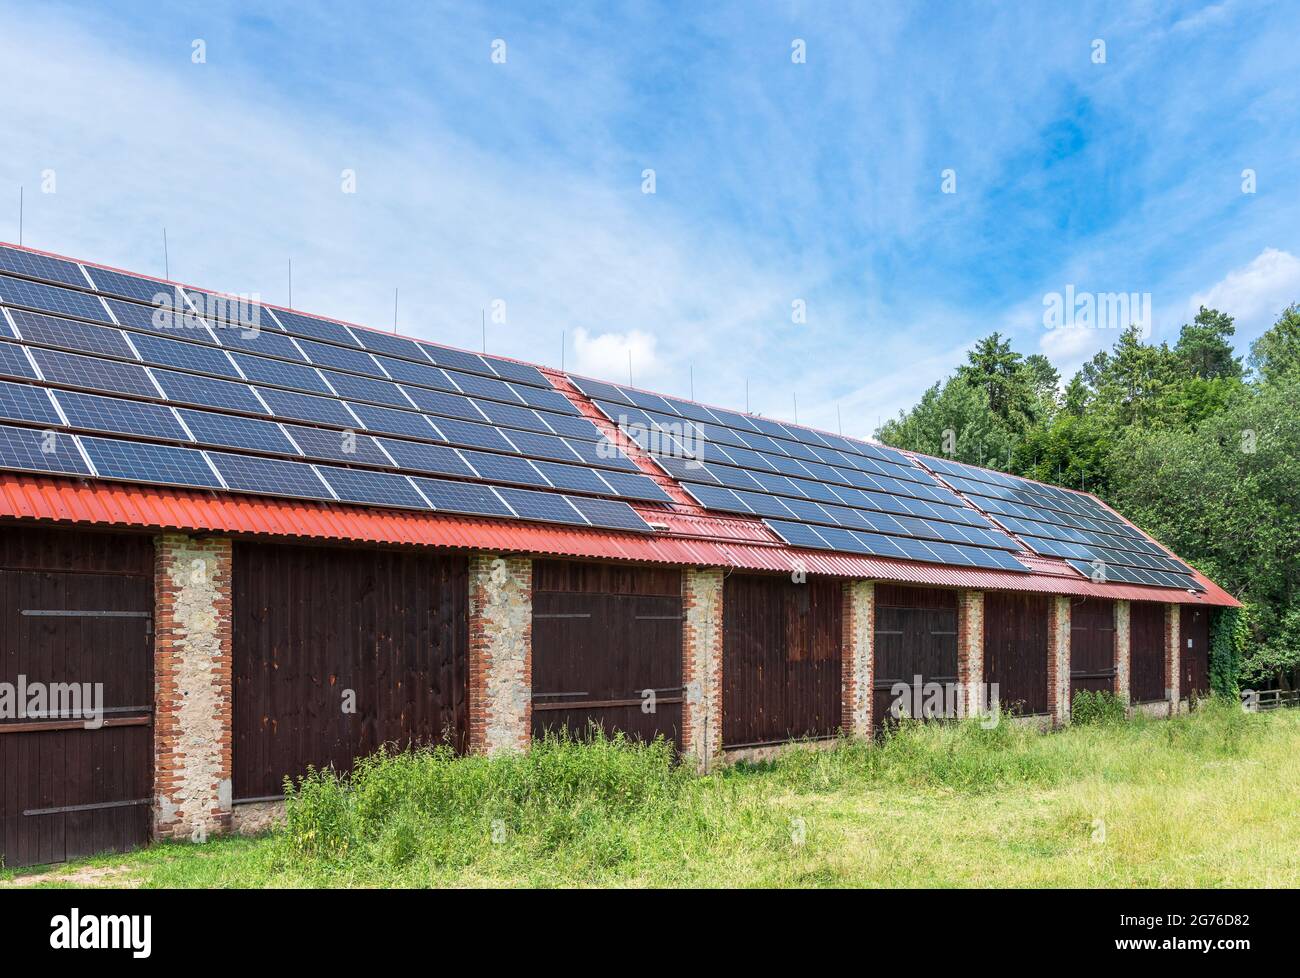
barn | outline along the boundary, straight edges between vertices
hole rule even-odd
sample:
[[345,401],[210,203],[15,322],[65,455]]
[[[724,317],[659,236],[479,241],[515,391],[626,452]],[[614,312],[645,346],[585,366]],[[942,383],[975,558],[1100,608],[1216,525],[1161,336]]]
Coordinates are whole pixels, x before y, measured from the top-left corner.
[[795,740],[870,734],[897,716],[958,717],[997,703],[1033,723],[1068,723],[1072,691],[1109,689],[1139,709],[1168,713],[1207,688],[1209,616],[1236,600],[1093,496],[942,459],[500,357],[479,354],[51,254],[8,246],[0,249],[0,829],[5,866],[47,863],[148,842],[254,828],[276,812],[286,781],[314,766],[342,769],[378,746],[441,743],[463,753],[519,749],[552,730],[584,736],[592,727],[669,740],[701,766]]

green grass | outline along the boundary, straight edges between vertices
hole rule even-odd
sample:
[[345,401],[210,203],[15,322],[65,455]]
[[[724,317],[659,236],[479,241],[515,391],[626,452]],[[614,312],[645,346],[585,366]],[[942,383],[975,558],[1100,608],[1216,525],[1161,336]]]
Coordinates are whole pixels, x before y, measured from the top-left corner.
[[701,779],[672,764],[666,745],[546,743],[521,756],[456,758],[438,750],[367,759],[348,780],[316,773],[293,794],[287,827],[253,839],[219,839],[203,845],[168,844],[43,871],[0,871],[0,885],[257,886],[1186,886],[1294,886],[1300,883],[1300,821],[1295,812],[1296,785],[1300,783],[1300,711],[1249,716],[1231,704],[1209,703],[1193,716],[1074,727],[1048,736],[1014,724],[910,725],[878,746],[843,741],[830,749],[793,750],[772,763],[738,766]]

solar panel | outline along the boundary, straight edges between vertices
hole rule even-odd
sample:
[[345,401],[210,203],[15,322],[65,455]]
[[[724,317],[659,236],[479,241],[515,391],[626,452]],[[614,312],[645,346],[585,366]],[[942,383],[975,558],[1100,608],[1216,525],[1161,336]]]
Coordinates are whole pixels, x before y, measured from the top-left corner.
[[563,436],[592,441],[602,441],[604,437],[594,423],[585,418],[553,413],[546,411],[539,411],[537,416],[541,418],[549,427],[554,432]]
[[34,386],[0,382],[0,416],[8,420],[23,421],[52,425],[62,425],[62,420],[51,401],[49,393],[45,389]]
[[264,329],[253,332],[236,327],[218,326],[212,329],[216,339],[224,347],[235,349],[265,357],[272,357],[304,364],[307,358],[300,352],[291,338],[281,332]]
[[331,389],[315,368],[299,363],[292,363],[239,353],[233,353],[232,357],[246,378],[251,381],[285,387],[299,391],[331,395]]
[[592,469],[543,461],[534,460],[533,465],[556,488],[599,495],[613,495],[612,491]]
[[79,267],[72,262],[36,253],[8,248],[0,248],[0,269],[22,275],[58,282],[83,288],[87,288],[87,282]]
[[29,307],[33,309],[67,315],[111,324],[111,319],[97,296],[89,294],[0,275],[0,300],[7,304]]
[[409,358],[421,362],[427,361],[419,345],[414,341],[398,335],[358,327],[352,333],[365,349],[398,357]]
[[0,375],[36,379],[37,374],[22,347],[11,343],[0,343]]
[[591,525],[604,528],[621,529],[645,532],[650,530],[649,526],[627,503],[603,499],[597,499],[571,496],[565,498]]
[[215,452],[209,452],[208,457],[230,489],[269,495],[328,500],[333,498],[328,488],[310,464],[297,462]]
[[157,302],[159,296],[165,296],[170,302],[176,294],[176,287],[168,283],[92,266],[85,266],[98,291],[139,301],[152,304]]
[[256,419],[181,408],[176,411],[199,443],[203,444],[292,455],[297,455],[298,451],[276,423]]
[[142,359],[147,362],[182,369],[217,375],[234,379],[240,379],[238,372],[225,352],[213,347],[183,342],[149,334],[137,334],[132,340]]
[[425,417],[412,411],[404,411],[351,402],[350,408],[365,426],[367,430],[384,432],[426,439],[435,439],[439,437],[438,433]]
[[188,315],[176,316],[172,310],[186,307],[163,306],[159,307],[147,306],[115,299],[105,299],[118,323],[127,328],[212,344],[216,342],[206,324],[196,316]]
[[381,365],[389,377],[400,382],[418,385],[444,391],[459,392],[443,370],[430,364],[422,364],[381,356],[375,356],[375,360]]
[[351,502],[391,507],[428,510],[429,505],[405,476],[392,473],[321,466],[317,470],[340,500]]
[[370,355],[358,349],[350,349],[306,339],[300,339],[296,342],[313,364],[341,369],[373,376],[383,376],[382,370]]
[[600,474],[606,483],[621,497],[654,502],[671,502],[672,498],[650,478],[644,475],[628,473],[619,471],[604,470]]
[[511,389],[518,398],[530,406],[564,414],[576,415],[580,414],[579,410],[562,394],[552,389],[545,390],[533,387],[521,385],[511,385]]
[[258,394],[277,417],[320,422],[346,428],[356,427],[357,421],[340,401],[332,398],[262,387],[256,388]]
[[73,436],[48,430],[0,425],[0,468],[15,469],[43,473],[89,475],[91,471],[78,450]]
[[24,341],[32,343],[132,360],[137,359],[120,330],[104,326],[96,326],[37,313],[14,310],[11,315]]
[[567,462],[578,462],[580,457],[567,445],[566,441],[557,436],[523,431],[509,431],[504,433],[515,446],[521,454],[531,457]]
[[199,450],[97,437],[81,436],[79,441],[100,477],[145,483],[210,488],[221,488],[221,483]]
[[491,487],[467,483],[414,477],[412,480],[436,510],[473,515],[510,517],[514,514],[501,500]]
[[454,449],[439,445],[384,438],[376,439],[401,468],[421,472],[475,478],[476,474]]
[[492,376],[492,371],[481,357],[475,354],[427,343],[421,342],[420,346],[428,357],[438,366]]
[[122,363],[44,349],[31,349],[30,352],[45,379],[54,384],[118,393],[157,397],[158,391],[143,367],[136,364]]
[[169,407],[155,403],[135,401],[60,390],[54,395],[71,426],[88,430],[130,434],[176,441],[189,442],[190,438]]
[[286,332],[329,342],[342,344],[354,348],[360,346],[348,328],[340,324],[290,311],[275,309],[274,314]]
[[766,525],[776,533],[783,541],[792,546],[825,549],[827,545],[814,528],[806,524],[775,520],[765,520]]
[[566,497],[557,494],[509,488],[500,488],[496,491],[521,519],[525,519],[566,524],[588,525],[586,520],[575,510]]
[[522,403],[520,398],[516,396],[510,385],[502,380],[479,376],[474,374],[458,372],[454,372],[449,375],[463,393],[502,401],[508,403]]
[[392,463],[371,437],[351,431],[328,430],[286,424],[284,428],[305,456],[351,463],[391,467]]
[[593,466],[619,468],[635,472],[640,470],[615,444],[603,439],[599,443],[566,438],[567,445],[584,461]]
[[153,368],[151,372],[168,400],[180,403],[260,414],[266,410],[246,384]]
[[513,445],[494,427],[455,420],[439,418],[436,423],[448,442],[455,445],[510,452],[514,451]]
[[496,375],[506,380],[546,388],[551,386],[544,376],[537,368],[527,364],[490,357],[483,357],[483,359]]
[[689,495],[701,505],[707,508],[723,512],[750,514],[752,510],[738,498],[734,491],[726,487],[688,483],[684,483],[683,487]]
[[395,383],[348,374],[324,370],[325,377],[340,397],[410,408],[412,403]]
[[719,482],[710,469],[702,463],[692,460],[655,455],[650,458],[667,473],[680,481],[686,481],[709,484],[715,484]]
[[482,423],[486,420],[483,413],[476,408],[474,402],[460,394],[450,394],[443,392],[408,388],[407,392],[421,410],[437,416],[473,421]]
[[462,450],[460,454],[477,472],[478,477],[486,481],[545,487],[549,484],[528,461],[514,456],[496,455],[468,450]]

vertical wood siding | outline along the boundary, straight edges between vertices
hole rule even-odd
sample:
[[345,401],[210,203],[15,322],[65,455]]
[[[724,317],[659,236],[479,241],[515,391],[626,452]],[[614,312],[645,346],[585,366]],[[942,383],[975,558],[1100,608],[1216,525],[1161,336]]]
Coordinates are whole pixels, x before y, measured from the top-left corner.
[[1078,690],[1106,691],[1115,692],[1115,610],[1113,601],[1096,598],[1072,599],[1071,610],[1070,662],[1071,676],[1071,699]]
[[805,584],[794,584],[787,577],[731,574],[724,583],[723,694],[723,744],[732,747],[779,742],[799,737],[833,735],[841,726],[842,615],[843,589],[839,580],[811,578]]
[[875,590],[876,601],[874,642],[873,701],[874,724],[880,729],[888,721],[895,698],[894,684],[905,683],[910,687],[919,680],[922,686],[929,683],[949,684],[958,683],[957,592],[938,588],[921,588],[877,583]]
[[1165,605],[1153,602],[1132,602],[1130,624],[1131,643],[1130,664],[1130,692],[1132,702],[1137,703],[1161,701],[1167,696],[1165,633]]
[[1195,694],[1206,695],[1209,691],[1208,662],[1209,640],[1209,608],[1184,605],[1181,610],[1180,625],[1180,654],[1181,668],[1180,697],[1189,698]]
[[[235,800],[281,795],[283,778],[303,775],[309,765],[349,770],[354,759],[387,744],[408,745],[446,742],[463,751],[467,732],[468,567],[465,556],[391,551],[269,545],[238,542],[233,553],[233,777]],[[354,690],[356,713],[343,712],[344,690]]]
[[1004,592],[987,592],[985,599],[985,684],[998,683],[1000,705],[1019,715],[1045,714],[1050,710],[1048,658],[1050,596]]

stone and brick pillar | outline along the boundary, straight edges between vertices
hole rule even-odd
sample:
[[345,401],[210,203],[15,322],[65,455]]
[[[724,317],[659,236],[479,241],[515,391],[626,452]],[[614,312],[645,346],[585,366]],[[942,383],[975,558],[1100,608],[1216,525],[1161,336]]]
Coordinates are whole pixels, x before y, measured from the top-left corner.
[[842,661],[842,728],[849,736],[868,737],[872,734],[873,705],[874,631],[874,582],[854,580],[844,582]]
[[530,559],[479,553],[469,558],[469,747],[472,752],[492,754],[504,750],[527,750],[531,740],[531,717],[532,563]]
[[1180,606],[1176,604],[1167,604],[1165,633],[1166,682],[1171,716],[1179,711],[1181,697],[1181,670],[1180,666],[1181,622]]
[[1070,722],[1070,687],[1071,602],[1069,596],[1057,595],[1052,598],[1049,617],[1048,674],[1050,709],[1053,724],[1059,726]]
[[1115,694],[1127,706],[1131,703],[1130,688],[1130,654],[1131,650],[1130,615],[1130,605],[1128,601],[1118,600],[1114,602],[1115,620]]
[[720,755],[722,746],[722,680],[724,571],[719,568],[687,568],[683,573],[683,684],[686,690],[683,714],[682,747],[684,753],[695,757],[700,770],[708,770],[714,758]]
[[979,591],[959,591],[958,596],[957,637],[958,675],[964,712],[968,717],[987,707],[983,694],[985,634],[984,623],[984,593]]
[[156,538],[155,575],[155,762],[153,816],[155,837],[205,840],[208,835],[230,830],[232,815],[232,661],[231,610],[232,547],[230,539],[169,534]]

